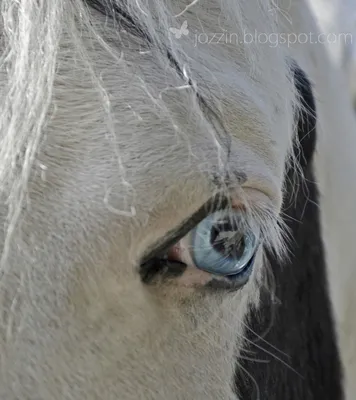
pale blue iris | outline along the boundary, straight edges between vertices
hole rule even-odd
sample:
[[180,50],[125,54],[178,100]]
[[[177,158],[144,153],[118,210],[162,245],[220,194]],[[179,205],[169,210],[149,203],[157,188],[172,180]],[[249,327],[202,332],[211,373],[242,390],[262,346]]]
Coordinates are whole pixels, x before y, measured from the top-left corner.
[[[239,212],[225,211],[218,211],[208,216],[196,226],[192,233],[192,249],[191,254],[196,267],[216,275],[227,276],[243,274],[248,269],[252,266],[255,253],[258,245],[259,239],[251,230],[240,231],[245,228],[239,223],[240,217]],[[220,231],[219,243],[224,245],[224,237],[229,235],[232,242],[225,251],[218,251],[215,245],[213,246],[214,241],[212,236],[215,230],[215,234]],[[233,240],[234,236],[239,243],[235,243],[235,249],[238,248],[238,251],[230,251],[234,246]],[[224,225],[231,225],[226,231],[219,228]]]

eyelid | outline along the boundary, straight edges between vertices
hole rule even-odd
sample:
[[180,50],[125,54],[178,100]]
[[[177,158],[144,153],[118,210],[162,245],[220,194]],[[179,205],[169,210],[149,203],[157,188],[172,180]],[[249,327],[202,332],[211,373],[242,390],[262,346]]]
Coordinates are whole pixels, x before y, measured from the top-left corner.
[[228,199],[223,195],[220,194],[214,197],[209,200],[197,211],[191,216],[187,219],[177,228],[175,228],[166,234],[162,241],[153,246],[143,257],[141,263],[143,264],[151,259],[155,257],[162,256],[178,241],[185,236],[207,216],[211,213],[221,210],[226,208],[229,203]]

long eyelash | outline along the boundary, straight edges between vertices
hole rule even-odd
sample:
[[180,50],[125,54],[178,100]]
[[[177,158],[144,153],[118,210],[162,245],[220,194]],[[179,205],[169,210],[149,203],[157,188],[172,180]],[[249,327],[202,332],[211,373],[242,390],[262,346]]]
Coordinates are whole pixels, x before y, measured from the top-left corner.
[[287,248],[286,243],[289,239],[289,231],[285,223],[276,211],[272,210],[270,206],[263,203],[256,203],[251,205],[246,198],[243,204],[245,206],[241,211],[241,220],[240,222],[243,230],[250,230],[256,234],[260,233],[260,240],[265,249],[272,253],[279,259],[285,259],[287,256]]
[[243,230],[250,230],[255,234],[260,231],[260,238],[267,250],[273,254],[280,260],[288,259],[288,248],[286,245],[291,239],[290,232],[279,211],[262,201],[258,202],[251,202],[241,186],[246,180],[246,176],[237,176],[231,171],[227,171],[218,175],[214,175],[214,179],[216,191],[215,193],[216,203],[223,202],[226,210],[231,210],[231,216],[235,215],[231,193],[238,193],[241,203],[241,219],[240,223]]

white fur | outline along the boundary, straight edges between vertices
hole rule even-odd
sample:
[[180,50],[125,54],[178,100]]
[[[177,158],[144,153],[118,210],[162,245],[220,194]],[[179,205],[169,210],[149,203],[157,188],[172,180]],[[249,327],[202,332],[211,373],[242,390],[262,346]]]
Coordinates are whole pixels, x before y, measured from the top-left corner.
[[[194,46],[192,32],[237,32],[241,38],[246,31],[272,33],[283,29],[289,24],[274,2],[256,5],[251,0],[201,1],[151,1],[128,1],[128,11],[150,36],[153,44],[149,49],[146,41],[119,29],[118,24],[83,6],[82,1],[40,0],[2,0],[3,54],[1,68],[2,102],[0,160],[1,204],[0,215],[5,228],[0,234],[4,248],[1,266],[0,316],[0,399],[136,399],[234,399],[231,385],[234,364],[243,333],[242,320],[249,306],[258,301],[258,284],[264,256],[259,252],[253,277],[248,284],[234,295],[207,295],[172,283],[150,288],[142,285],[136,268],[147,248],[203,205],[217,190],[210,180],[211,174],[224,176],[226,169],[245,174],[248,181],[233,186],[231,195],[251,210],[250,221],[263,227],[272,247],[282,250],[276,227],[281,200],[284,168],[292,142],[294,90],[286,60],[292,54],[316,83],[322,137],[316,164],[323,194],[322,211],[332,290],[340,329],[341,348],[350,350],[350,334],[356,331],[346,311],[355,303],[348,288],[356,255],[351,242],[356,223],[352,208],[356,195],[351,184],[356,170],[351,151],[356,146],[350,128],[356,126],[336,71],[331,70],[323,47],[314,55],[307,50],[254,44],[214,44]],[[302,28],[315,29],[303,3],[296,0],[296,10],[285,9]],[[191,34],[176,40],[170,30],[186,21]],[[184,74],[183,78],[168,60],[166,48],[174,56]],[[195,89],[202,95],[217,117],[198,103]],[[331,92],[340,105],[337,109],[330,104]],[[343,218],[335,206],[349,212]],[[226,142],[231,141],[228,165]],[[336,128],[343,140],[335,138]]]

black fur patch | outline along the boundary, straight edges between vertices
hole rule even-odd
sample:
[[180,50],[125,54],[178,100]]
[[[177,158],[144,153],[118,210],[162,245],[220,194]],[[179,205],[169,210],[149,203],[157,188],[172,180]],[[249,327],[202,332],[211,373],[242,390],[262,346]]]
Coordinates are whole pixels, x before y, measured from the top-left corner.
[[316,139],[315,119],[315,107],[311,86],[303,72],[297,68],[295,74],[296,86],[301,96],[304,109],[299,116],[298,133],[300,145],[295,147],[304,175],[303,182],[301,177],[296,178],[295,173],[292,169],[287,172],[284,210],[285,220],[291,231],[292,239],[289,244],[290,260],[281,264],[269,253],[268,258],[273,272],[276,298],[273,303],[269,288],[262,289],[261,306],[259,310],[251,312],[248,326],[264,339],[259,338],[249,330],[246,333],[248,341],[255,343],[247,343],[238,367],[235,380],[241,400],[343,400],[342,385],[342,376],[328,291],[323,245],[321,237],[317,187],[313,173],[312,162]]

